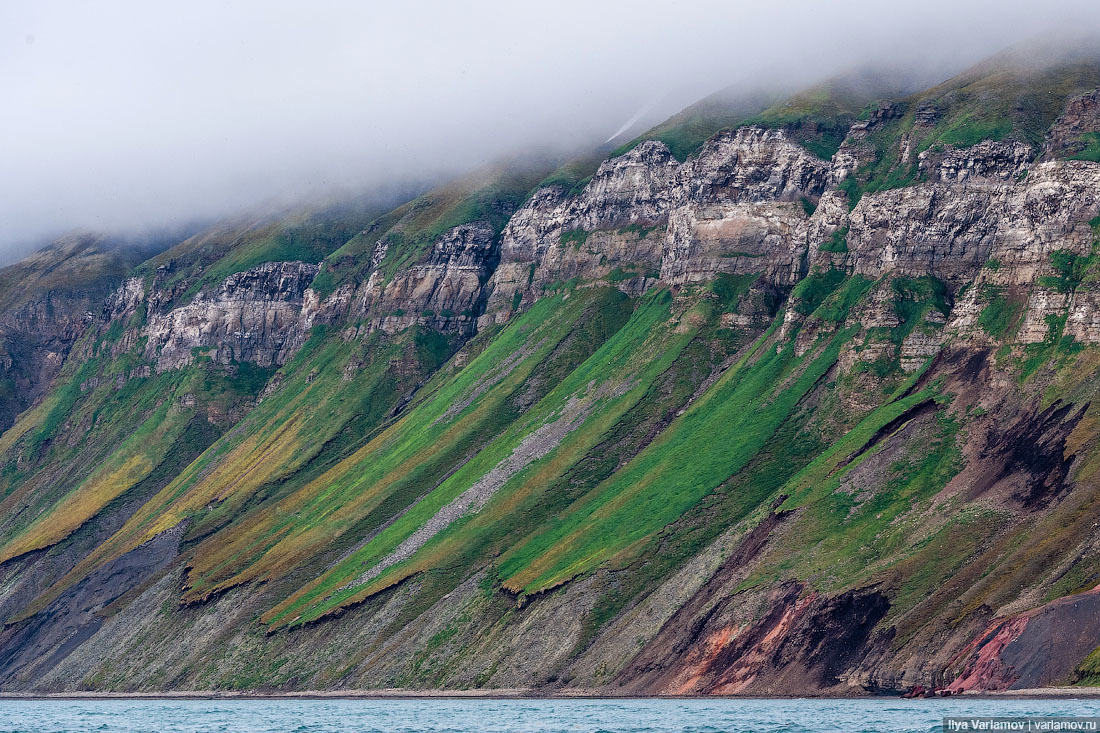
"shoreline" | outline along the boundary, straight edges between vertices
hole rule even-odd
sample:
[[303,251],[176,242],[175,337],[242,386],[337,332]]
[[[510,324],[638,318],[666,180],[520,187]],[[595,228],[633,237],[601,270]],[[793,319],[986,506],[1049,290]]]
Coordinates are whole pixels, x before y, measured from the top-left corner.
[[[784,699],[817,700],[871,700],[898,701],[904,699],[901,695],[847,695],[825,696],[787,695],[616,695],[582,690],[544,693],[532,688],[511,688],[484,690],[418,690],[393,688],[387,689],[282,692],[272,693],[245,691],[218,691],[210,690],[143,692],[113,692],[75,691],[46,693],[0,692],[0,701],[155,700],[439,700],[473,699],[480,700],[780,700]],[[1031,700],[1100,699],[1100,688],[1050,687],[1000,691],[969,692],[947,697],[907,698],[921,702],[965,699],[970,700],[1027,699]]]

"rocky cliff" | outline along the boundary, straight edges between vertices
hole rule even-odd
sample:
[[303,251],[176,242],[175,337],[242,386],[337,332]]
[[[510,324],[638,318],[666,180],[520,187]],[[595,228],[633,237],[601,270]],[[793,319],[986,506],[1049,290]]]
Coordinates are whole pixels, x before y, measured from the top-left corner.
[[[281,366],[304,343],[316,311],[306,303],[306,290],[319,269],[317,265],[298,262],[270,262],[227,277],[217,292],[209,297],[202,293],[188,304],[162,313],[151,313],[141,334],[145,339],[145,359],[154,360],[159,371],[176,368],[191,363],[197,354],[208,356],[217,363],[248,362],[264,367]],[[142,282],[128,281],[116,298],[124,302],[122,312],[116,311],[116,317],[127,315],[142,305]]]
[[[480,172],[336,233],[319,225],[227,224],[178,245],[92,298],[85,319],[49,315],[54,291],[21,301],[63,341],[49,385],[0,439],[0,687],[10,690],[505,688],[609,694],[941,694],[1097,682],[1100,629],[1095,612],[1100,542],[1095,523],[1100,329],[1100,160],[1093,142],[1100,63],[1075,61],[1047,68],[984,66],[925,91],[889,101],[814,92],[739,117],[727,128],[694,143],[686,113],[586,169],[592,177],[524,168]],[[10,348],[32,348],[29,336],[13,335]]]
[[100,320],[104,302],[142,255],[140,250],[128,249],[99,235],[82,234],[66,237],[23,261],[0,272],[0,429],[8,429],[18,414],[39,399],[57,374],[71,347],[89,327]]

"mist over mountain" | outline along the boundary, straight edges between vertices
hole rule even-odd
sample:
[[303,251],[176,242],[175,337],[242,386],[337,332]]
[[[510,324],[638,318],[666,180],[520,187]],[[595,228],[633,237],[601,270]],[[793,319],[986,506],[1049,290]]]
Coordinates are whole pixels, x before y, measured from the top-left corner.
[[8,2],[0,10],[0,84],[6,99],[0,133],[7,142],[0,160],[0,262],[34,249],[41,239],[74,229],[122,232],[232,214],[265,201],[363,194],[376,187],[436,182],[513,154],[567,155],[595,147],[632,119],[637,132],[716,90],[789,92],[854,68],[905,69],[914,88],[938,81],[1007,45],[1054,28],[1095,28],[1100,16],[1094,2],[1062,0],[1044,4],[932,0],[915,8],[866,1],[755,3],[694,0],[642,7],[630,2],[567,2],[538,6],[503,2],[301,3],[197,2],[182,8],[137,2]]

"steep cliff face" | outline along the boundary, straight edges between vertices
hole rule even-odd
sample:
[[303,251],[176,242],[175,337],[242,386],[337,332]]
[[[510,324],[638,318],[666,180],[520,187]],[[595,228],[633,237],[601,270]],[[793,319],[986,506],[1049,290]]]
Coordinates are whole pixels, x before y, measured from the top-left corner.
[[[372,326],[393,334],[416,324],[425,325],[442,332],[455,332],[468,337],[474,333],[477,315],[484,309],[485,286],[499,258],[496,234],[488,222],[477,221],[457,226],[441,234],[432,245],[430,252],[422,261],[398,273],[389,282],[380,270],[374,269],[368,281],[355,292],[351,306],[352,317],[367,318]],[[384,258],[390,244],[385,240],[380,240],[372,257],[376,267]]]
[[807,212],[802,200],[814,205],[826,188],[830,165],[789,140],[782,130],[743,128],[731,133],[722,133],[712,138],[682,170],[676,209],[672,212],[662,259],[661,279],[674,284],[707,280],[722,272],[738,274],[761,272],[777,286],[789,286],[802,277],[808,243]]
[[[146,338],[144,356],[155,363],[158,372],[191,364],[198,353],[219,363],[250,362],[262,367],[281,366],[304,344],[315,312],[306,305],[306,290],[319,269],[318,265],[296,262],[269,262],[227,278],[216,293],[208,297],[202,294],[188,304],[162,314],[152,313],[142,333]],[[119,297],[124,298],[142,285],[140,281],[127,283]],[[126,308],[136,309],[141,303],[136,300]]]
[[824,190],[830,165],[789,140],[783,131],[748,127],[720,133],[705,143],[697,156],[680,165],[662,142],[648,141],[601,165],[591,181],[577,197],[564,198],[561,188],[543,188],[513,217],[503,235],[501,264],[491,283],[490,312],[499,320],[517,307],[571,279],[609,279],[628,292],[640,293],[657,279],[672,284],[709,280],[719,273],[744,274],[764,270],[776,284],[791,285],[800,278],[807,244],[806,212],[801,199],[812,204]]
[[1043,149],[1043,156],[1048,159],[1074,158],[1095,159],[1097,138],[1100,133],[1100,93],[1089,92],[1071,100],[1065,111],[1046,134]]
[[0,430],[8,429],[18,414],[35,402],[49,386],[73,345],[88,328],[100,318],[104,300],[142,256],[142,251],[120,246],[97,234],[67,236],[23,261],[0,271]]
[[1090,157],[1100,65],[1075,63],[1058,68],[982,67],[921,93],[877,103],[817,91],[738,115],[733,127],[698,137],[674,120],[588,169],[592,179],[522,167],[478,173],[367,220],[333,226],[265,221],[227,224],[180,244],[100,293],[86,324],[53,322],[68,346],[54,384],[0,439],[0,685],[11,690],[129,689],[512,688],[627,694],[835,694],[986,690],[1099,680],[1100,626],[1095,620],[1100,542],[1095,524],[1100,332],[1100,163]]
[[644,289],[644,280],[658,272],[661,235],[649,236],[664,228],[673,199],[673,185],[679,165],[663,142],[646,141],[622,156],[604,162],[578,197],[569,197],[561,186],[542,187],[510,220],[502,235],[500,264],[491,281],[490,311],[502,322],[508,311],[533,302],[544,291],[579,276],[595,277],[616,273]]

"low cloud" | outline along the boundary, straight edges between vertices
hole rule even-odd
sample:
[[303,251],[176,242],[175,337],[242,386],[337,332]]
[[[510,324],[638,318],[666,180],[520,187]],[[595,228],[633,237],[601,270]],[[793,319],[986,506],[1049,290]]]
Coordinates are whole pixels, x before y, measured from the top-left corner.
[[636,125],[652,124],[721,87],[799,86],[860,65],[910,68],[927,80],[939,80],[1010,44],[1043,32],[1100,28],[1100,9],[1094,1],[929,0],[918,4],[860,0],[754,2],[561,0],[555,3],[495,2],[279,2],[272,0],[171,3],[9,0],[0,7],[0,86],[4,101],[0,134],[0,262],[22,254],[45,237],[74,228],[129,230],[224,214],[274,198],[309,196],[450,175],[520,150],[563,153],[599,144],[637,116]]

